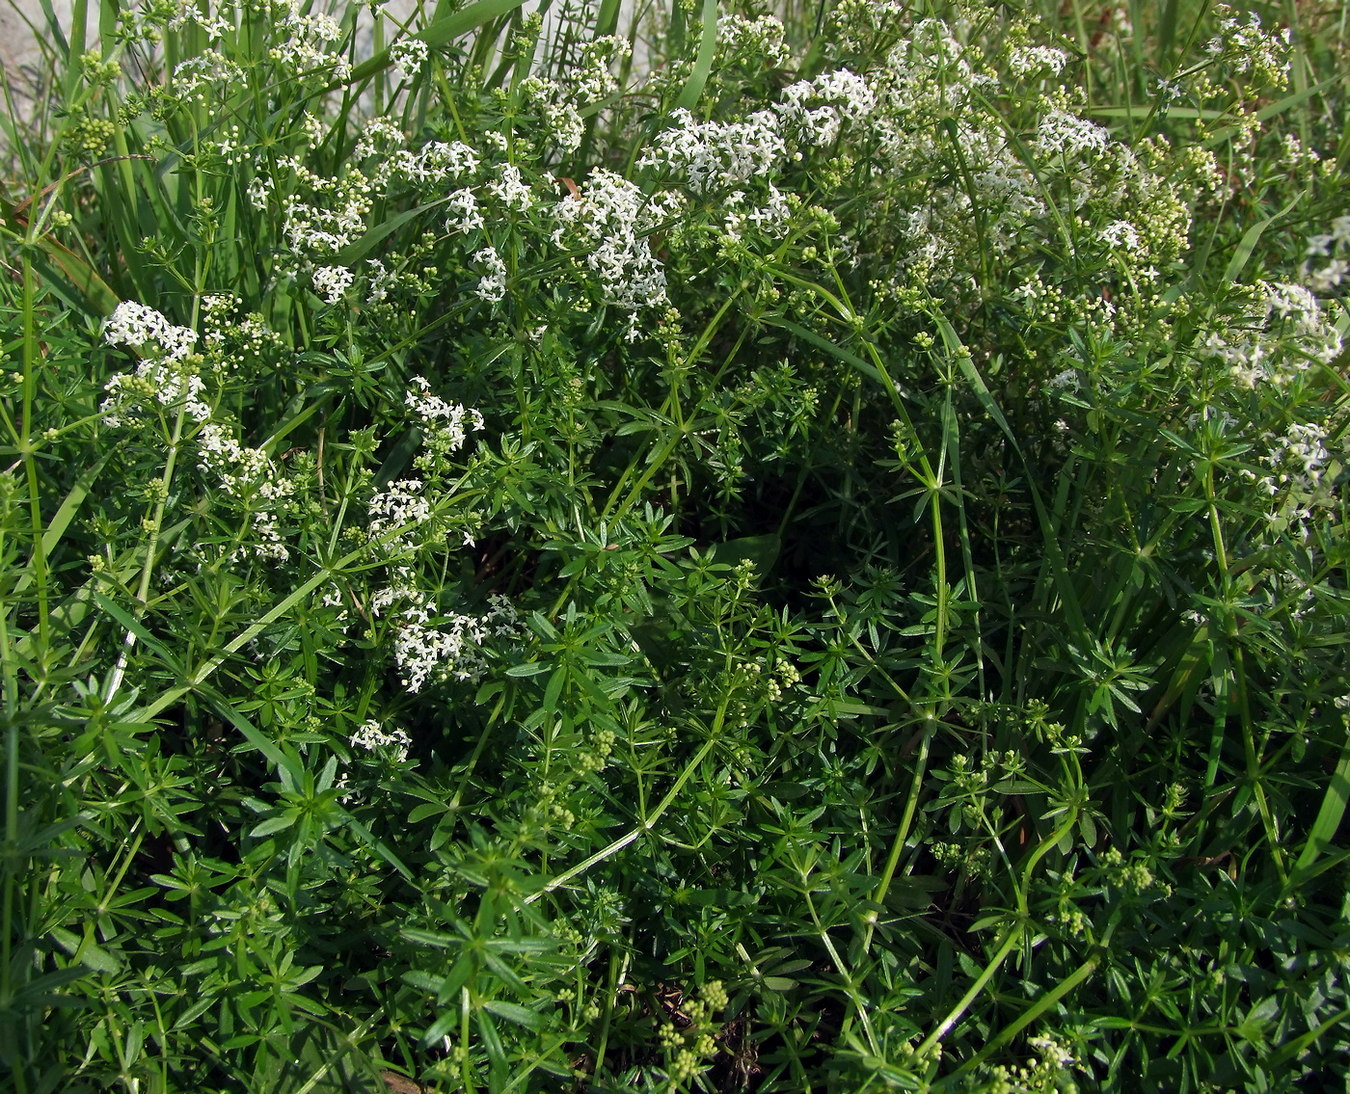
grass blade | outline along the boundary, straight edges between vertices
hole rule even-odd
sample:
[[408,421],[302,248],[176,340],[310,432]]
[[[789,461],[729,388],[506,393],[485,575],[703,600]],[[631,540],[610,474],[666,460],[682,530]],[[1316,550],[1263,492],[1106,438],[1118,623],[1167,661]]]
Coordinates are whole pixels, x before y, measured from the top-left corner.
[[718,7],[717,0],[704,0],[700,44],[693,69],[677,100],[676,107],[692,111],[696,108],[706,86],[715,57]]

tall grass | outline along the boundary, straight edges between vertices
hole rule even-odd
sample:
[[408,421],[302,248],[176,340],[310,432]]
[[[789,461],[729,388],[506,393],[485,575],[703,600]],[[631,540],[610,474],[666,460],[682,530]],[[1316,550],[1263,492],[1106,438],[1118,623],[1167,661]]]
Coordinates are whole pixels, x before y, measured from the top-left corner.
[[253,0],[239,6],[82,7],[50,42],[44,94],[6,119],[0,418],[0,684],[4,713],[4,852],[0,865],[0,1066],[15,1091],[832,1091],[1332,1089],[1347,1078],[1347,918],[1346,386],[1345,15],[1338,5],[1047,5],[1041,10],[884,2],[542,6],[499,0],[325,12]]

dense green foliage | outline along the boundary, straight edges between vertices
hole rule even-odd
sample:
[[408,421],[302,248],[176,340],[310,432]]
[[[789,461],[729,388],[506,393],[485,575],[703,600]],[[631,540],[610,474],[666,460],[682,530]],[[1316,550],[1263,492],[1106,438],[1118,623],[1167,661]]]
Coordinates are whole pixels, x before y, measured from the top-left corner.
[[1350,1073],[1350,910],[1342,819],[1350,786],[1346,517],[1347,411],[1345,9],[1295,3],[1254,13],[1194,2],[987,8],[866,0],[779,7],[711,0],[631,13],[615,0],[527,17],[519,0],[438,3],[406,21],[353,5],[326,16],[268,0],[218,8],[156,0],[139,9],[108,4],[55,41],[38,103],[11,105],[0,286],[0,676],[4,747],[0,930],[0,1082],[13,1091],[230,1091],[1156,1091],[1341,1089]]

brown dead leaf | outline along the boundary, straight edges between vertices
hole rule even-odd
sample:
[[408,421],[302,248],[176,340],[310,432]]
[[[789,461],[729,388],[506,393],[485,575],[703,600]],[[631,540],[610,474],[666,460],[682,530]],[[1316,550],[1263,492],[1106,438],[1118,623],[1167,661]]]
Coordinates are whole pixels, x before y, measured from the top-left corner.
[[431,1094],[430,1090],[419,1083],[395,1072],[384,1070],[379,1073],[392,1094]]

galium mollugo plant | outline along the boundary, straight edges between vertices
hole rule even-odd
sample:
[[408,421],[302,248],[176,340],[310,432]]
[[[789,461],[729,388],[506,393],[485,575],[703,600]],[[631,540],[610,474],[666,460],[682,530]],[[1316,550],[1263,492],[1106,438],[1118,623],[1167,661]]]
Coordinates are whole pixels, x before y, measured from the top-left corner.
[[954,6],[851,0],[814,8],[682,4],[628,27],[613,4],[551,23],[502,3],[317,11],[268,3],[150,6],[108,14],[95,49],[74,30],[54,61],[61,108],[29,130],[10,118],[2,427],[12,463],[0,477],[0,687],[6,707],[0,1061],[15,1089],[340,1089],[396,1080],[430,1089],[757,1090],[1212,1089],[1344,1074],[1344,814],[1345,388],[1338,96],[1305,26],[1229,9],[1161,16],[1085,7],[1038,21]]

